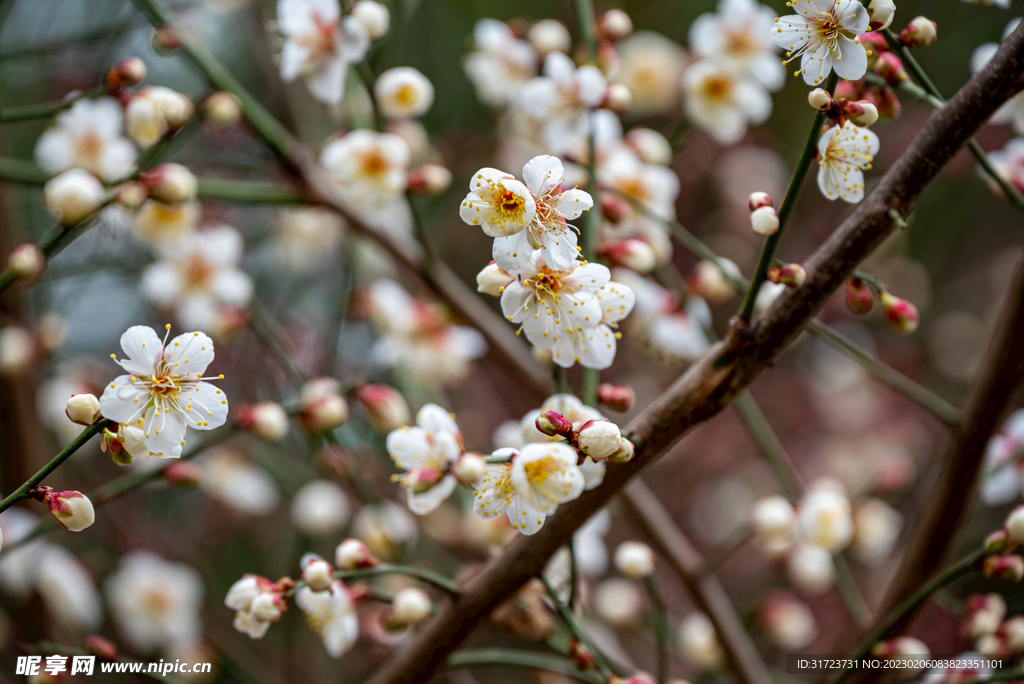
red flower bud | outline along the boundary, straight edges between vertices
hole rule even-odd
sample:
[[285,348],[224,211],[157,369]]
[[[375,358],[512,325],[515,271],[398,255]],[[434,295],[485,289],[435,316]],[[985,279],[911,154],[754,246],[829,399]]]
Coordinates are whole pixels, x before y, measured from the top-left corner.
[[549,410],[540,414],[535,421],[536,428],[542,433],[548,436],[565,436],[573,431],[572,423],[558,412]]
[[103,660],[107,660],[112,661],[118,659],[118,649],[112,642],[98,635],[91,635],[86,637],[84,644],[85,650]]
[[873,296],[869,287],[862,281],[856,278],[851,278],[847,280],[847,291],[846,300],[848,308],[855,314],[862,315],[868,313],[871,309],[873,305]]
[[807,274],[805,269],[799,264],[794,263],[770,269],[766,276],[769,281],[778,284],[782,284],[793,288],[797,288],[802,286],[806,280]]
[[631,387],[624,385],[616,385],[605,383],[598,386],[597,397],[599,403],[616,412],[624,412],[628,411],[633,407],[636,398],[635,393]]
[[878,299],[885,310],[886,316],[891,326],[901,333],[909,334],[917,329],[919,322],[919,315],[915,306],[908,301],[894,296],[887,292],[882,292]]
[[596,661],[594,655],[586,646],[576,639],[572,639],[569,644],[569,657],[578,670],[585,671],[592,669],[596,666]]
[[188,487],[197,485],[203,480],[203,470],[193,463],[185,462],[176,462],[166,467],[163,471],[162,475],[165,481],[171,484]]
[[114,90],[118,88],[135,86],[145,78],[147,71],[145,64],[139,57],[129,57],[110,68],[106,73],[104,81],[105,87],[109,90]]
[[873,72],[885,79],[890,86],[896,86],[905,81],[909,80],[909,76],[906,71],[899,57],[892,52],[886,52],[879,56],[873,69]]

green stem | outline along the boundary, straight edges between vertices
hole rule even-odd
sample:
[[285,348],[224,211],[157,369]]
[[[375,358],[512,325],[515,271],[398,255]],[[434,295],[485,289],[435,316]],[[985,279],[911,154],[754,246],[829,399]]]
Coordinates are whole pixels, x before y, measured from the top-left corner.
[[502,648],[484,648],[482,649],[468,649],[457,651],[448,658],[445,666],[448,670],[463,667],[513,667],[543,670],[560,673],[591,684],[605,684],[606,680],[591,672],[583,672],[577,669],[571,661],[546,654]]
[[82,99],[94,97],[101,95],[105,92],[104,88],[98,87],[91,90],[79,93],[71,97],[60,101],[0,108],[0,123],[10,123],[19,122],[50,117],[70,107],[75,103]]
[[16,503],[29,498],[28,491],[40,485],[43,480],[61,465],[94,436],[112,423],[106,419],[101,419],[95,423],[87,427],[47,464],[38,471],[16,490],[0,502],[0,512],[5,511]]
[[[805,145],[792,176],[784,200],[778,211],[779,228],[774,234],[766,238],[764,246],[739,314],[741,321],[750,322],[757,296],[773,261],[774,254],[795,204],[814,157],[818,142],[821,137],[825,116],[824,112],[817,112],[813,120]],[[835,91],[838,75],[833,71],[828,78],[824,88],[831,93]]]
[[858,590],[851,571],[844,557],[837,553],[832,556],[837,589],[845,609],[855,626],[859,629],[865,629],[868,625],[868,609],[864,599]]
[[567,376],[566,369],[556,364],[554,367],[553,373],[556,393],[561,394],[565,394],[570,392]]
[[782,486],[788,498],[795,501],[801,496],[803,485],[795,467],[777,436],[758,405],[748,391],[744,392],[735,400],[734,405],[756,445],[765,457]]
[[593,655],[598,668],[606,681],[614,674],[610,664],[585,633],[579,628],[571,611],[560,599],[554,588],[542,574],[537,577],[542,582],[562,620],[573,634]]
[[364,60],[358,64],[355,68],[366,91],[367,96],[371,104],[373,114],[374,126],[377,131],[384,131],[386,127],[386,122],[384,117],[380,110],[376,100],[374,87],[375,83],[375,79],[369,64]]
[[667,684],[669,673],[669,640],[670,634],[666,606],[657,585],[655,578],[651,576],[644,579],[645,585],[653,606],[655,615],[655,632],[657,643],[657,684]]
[[[932,594],[944,586],[973,570],[977,561],[986,554],[984,549],[979,549],[958,561],[925,583],[876,628],[854,657],[853,661],[858,661],[870,654],[874,645],[885,637],[891,628],[925,601]],[[841,672],[828,684],[840,684],[850,677],[856,670],[852,668]]]
[[259,300],[253,299],[249,305],[249,317],[250,327],[256,335],[267,347],[296,387],[300,388],[306,383],[306,377],[298,368],[289,354],[285,350],[280,340],[280,328]]
[[420,580],[437,588],[454,597],[459,596],[459,588],[455,581],[436,572],[427,569],[410,566],[387,564],[382,564],[375,567],[345,571],[341,571],[334,573],[337,578],[350,580],[383,575],[405,575]]
[[581,43],[586,47],[588,60],[592,61],[596,59],[596,14],[592,0],[576,0],[575,3],[579,28],[581,37]]

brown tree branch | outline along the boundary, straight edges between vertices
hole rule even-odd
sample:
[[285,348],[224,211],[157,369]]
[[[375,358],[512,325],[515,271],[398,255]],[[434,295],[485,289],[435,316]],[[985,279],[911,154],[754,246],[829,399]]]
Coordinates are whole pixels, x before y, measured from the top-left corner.
[[627,432],[636,444],[636,457],[629,463],[611,467],[603,484],[576,500],[562,506],[536,535],[517,539],[506,551],[463,585],[461,596],[445,605],[421,630],[414,641],[370,679],[371,684],[410,684],[427,681],[491,610],[544,568],[549,557],[572,536],[573,531],[621,490],[626,483],[696,425],[716,415],[747,387],[798,334],[823,304],[840,287],[856,266],[896,228],[890,210],[906,215],[929,182],[1000,105],[1019,90],[1018,76],[1024,69],[1024,25],[1004,41],[993,60],[927,121],[920,133],[874,189],[806,263],[808,277],[805,285],[784,296],[750,329],[733,329],[725,340],[713,346],[659,399],[629,425]]

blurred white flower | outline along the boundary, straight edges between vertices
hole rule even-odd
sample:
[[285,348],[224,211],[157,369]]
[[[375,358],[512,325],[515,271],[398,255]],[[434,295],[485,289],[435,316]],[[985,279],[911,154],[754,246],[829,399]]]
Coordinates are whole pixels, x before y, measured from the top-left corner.
[[373,0],[358,0],[352,5],[351,15],[362,24],[371,40],[376,40],[386,35],[390,26],[390,11],[386,6]]
[[631,113],[638,116],[666,113],[677,107],[680,100],[680,77],[686,64],[686,56],[681,46],[663,35],[650,31],[637,31],[615,45],[619,58],[619,65],[614,75],[615,79],[627,87],[632,95]]
[[[874,156],[879,152],[880,142],[878,136],[871,130],[859,127],[848,120],[841,128],[836,126],[824,133],[818,144],[819,161],[818,186],[827,199],[834,200],[837,196],[850,203],[857,203],[864,198],[864,181],[863,170],[870,169]],[[857,0],[846,0],[851,3]]]
[[635,628],[642,618],[645,609],[643,591],[635,582],[622,578],[611,578],[601,582],[596,586],[594,594],[594,609],[599,617],[613,626],[621,628]]
[[398,428],[387,435],[386,449],[397,466],[407,472],[397,477],[399,481],[406,490],[409,508],[417,514],[423,515],[434,510],[455,491],[457,480],[448,470],[462,453],[462,439],[460,430],[448,412],[434,404],[426,404],[416,415],[416,426]]
[[528,82],[517,97],[522,105],[541,125],[545,143],[553,154],[561,154],[575,147],[587,138],[591,131],[590,113],[601,105],[607,89],[607,82],[604,75],[595,65],[584,65],[578,68],[567,55],[555,51],[544,58],[543,75]]
[[359,623],[354,603],[343,583],[339,581],[334,581],[327,592],[315,592],[306,587],[300,588],[295,594],[295,604],[303,613],[310,627],[322,641],[329,655],[334,658],[339,658],[354,646],[359,637]]
[[478,97],[487,105],[497,107],[505,106],[518,100],[520,91],[524,84],[536,75],[538,59],[533,47],[526,41],[516,38],[509,26],[503,22],[492,19],[481,19],[475,25],[473,35],[473,51],[465,58],[464,69],[476,89]]
[[528,28],[526,36],[529,41],[543,57],[552,52],[568,53],[572,47],[572,38],[563,23],[553,19],[541,19]]
[[860,43],[858,36],[867,30],[869,19],[867,8],[857,0],[806,0],[791,4],[798,13],[777,19],[770,35],[774,43],[786,51],[787,62],[800,57],[801,61],[799,73],[808,85],[820,85],[834,69],[840,78],[855,80],[862,78],[867,70],[867,51]]
[[144,149],[151,147],[165,135],[183,125],[194,113],[194,105],[189,97],[164,86],[147,86],[129,100],[125,108],[124,117],[127,135],[139,146]]
[[106,578],[104,588],[111,611],[124,641],[133,648],[146,653],[201,635],[202,625],[200,614],[202,607],[204,590],[201,577],[192,567],[185,564],[170,562],[150,551],[134,551],[122,556],[116,572]]
[[774,24],[775,11],[753,0],[719,0],[715,12],[704,13],[695,19],[689,28],[689,44],[694,54],[702,58],[713,57],[721,58],[734,67],[745,71],[770,91],[779,90],[785,83],[785,69],[780,60],[770,34]]
[[335,213],[325,209],[309,207],[281,211],[277,222],[272,256],[281,266],[291,272],[301,274],[327,266],[336,255],[342,242],[343,222]]
[[71,226],[80,222],[99,210],[103,203],[106,193],[101,183],[92,173],[80,168],[73,168],[61,173],[47,181],[43,190],[43,200],[48,210],[62,225]]
[[392,119],[401,119],[421,116],[429,110],[434,100],[434,88],[430,81],[417,69],[410,67],[395,67],[387,70],[380,74],[374,85],[374,94],[377,105],[385,117]]
[[725,62],[712,58],[707,58],[694,63],[683,72],[683,84],[685,112],[692,122],[705,130],[720,144],[729,145],[737,143],[745,134],[749,125],[757,125],[767,120],[772,110],[772,99],[762,84]]
[[820,547],[808,544],[798,546],[791,551],[787,560],[787,575],[792,585],[808,595],[819,595],[831,588],[834,582],[834,569],[832,556],[828,551]]
[[808,543],[825,549],[831,552],[837,552],[846,548],[853,538],[854,526],[849,499],[843,493],[827,487],[815,487],[814,484],[800,500],[797,509],[798,522],[801,536]]
[[138,237],[158,249],[178,249],[184,240],[195,228],[199,220],[200,210],[199,203],[194,201],[177,204],[165,204],[151,199],[144,202],[135,217],[134,228]]
[[39,522],[36,516],[21,508],[12,508],[0,514],[0,535],[5,553],[0,557],[0,587],[8,594],[20,600],[27,600],[36,583],[41,560],[50,544],[40,540],[30,541],[12,550],[6,550],[9,546],[21,540],[35,529]]
[[177,458],[181,452],[188,426],[198,430],[210,430],[224,424],[228,411],[226,395],[210,383],[204,382],[202,374],[214,358],[214,342],[205,334],[198,332],[184,333],[167,342],[170,328],[162,341],[150,327],[133,325],[121,337],[121,345],[128,359],[116,360],[129,374],[119,376],[106,387],[100,401],[101,415],[115,422],[128,425],[136,424],[143,429],[145,446],[162,458]]
[[1010,503],[1021,496],[1024,485],[1024,466],[1020,457],[1024,450],[1024,410],[1016,410],[1005,421],[997,434],[989,441],[986,452],[982,479],[980,485],[980,496],[985,505],[994,506]]
[[36,582],[37,589],[49,613],[62,627],[77,633],[86,633],[98,629],[102,621],[102,609],[101,600],[92,576],[77,558],[61,546],[49,543],[40,557]]
[[337,484],[328,480],[314,480],[304,485],[294,496],[291,508],[292,521],[301,533],[317,537],[327,536],[338,532],[349,520],[351,507],[346,494]]
[[711,345],[704,328],[711,325],[710,311],[704,300],[695,296],[689,296],[681,307],[676,296],[650,279],[625,269],[614,269],[613,277],[627,286],[635,293],[636,301],[634,312],[630,319],[629,327],[656,356],[665,361],[675,363],[692,361]]
[[678,642],[684,660],[697,670],[701,672],[718,668],[722,663],[724,655],[713,625],[708,617],[704,613],[692,612],[683,619],[678,628]]
[[260,516],[267,515],[277,507],[280,497],[277,485],[263,469],[250,463],[246,458],[232,450],[224,448],[213,448],[203,454],[200,462],[203,472],[203,476],[200,485],[204,492],[227,507],[251,516]]
[[230,226],[218,226],[188,234],[175,249],[165,249],[163,258],[147,267],[141,277],[141,288],[146,297],[159,306],[173,308],[181,325],[191,328],[212,329],[216,327],[219,312],[223,306],[243,307],[248,304],[253,289],[252,280],[237,266],[243,257],[244,242],[238,231]]
[[46,130],[37,141],[34,154],[36,163],[49,173],[58,173],[73,168],[80,168],[93,172],[105,181],[111,182],[128,175],[134,167],[137,154],[136,148],[123,135],[121,105],[112,97],[101,97],[93,100],[83,98],[57,116],[54,125]]
[[640,580],[652,576],[654,573],[656,558],[652,549],[644,543],[636,541],[628,541],[620,544],[615,551],[614,559],[616,568],[620,573],[630,578]]
[[774,495],[759,500],[754,506],[751,513],[751,523],[757,536],[758,543],[767,553],[774,555],[788,550],[794,541],[796,529],[796,511],[790,502],[782,496]]
[[303,77],[312,96],[325,104],[337,104],[342,100],[348,66],[362,60],[370,44],[370,38],[364,25],[356,18],[349,16],[341,17],[338,0],[277,0],[277,25],[285,39],[282,49],[280,66],[282,79],[287,82]]
[[770,639],[775,646],[788,652],[799,651],[810,645],[818,635],[819,631],[813,614],[807,604],[789,592],[778,590],[774,590],[765,597],[758,609],[758,619]]
[[399,548],[414,541],[418,536],[418,528],[415,520],[406,507],[392,501],[385,501],[379,504],[366,505],[357,512],[352,524],[352,535],[366,544],[374,556],[381,558],[394,559]]
[[355,130],[328,142],[321,152],[320,162],[339,186],[339,190],[357,211],[378,210],[392,206],[405,192],[408,181],[407,177],[411,154],[407,142],[393,133],[380,133],[368,130]]
[[903,517],[896,509],[879,499],[870,498],[859,503],[854,514],[855,534],[851,550],[857,560],[867,565],[874,566],[882,564],[889,558],[893,551],[903,524]]
[[[1019,134],[1024,134],[1024,95],[1017,94],[1001,106],[990,119],[990,123],[1011,124],[1015,132]],[[999,47],[998,43],[985,43],[976,48],[972,54],[970,61],[970,66],[972,73],[977,74],[993,58]],[[1019,26],[1021,18],[1017,17],[1011,20],[1006,26],[1002,36],[1004,40]],[[1009,8],[1009,0],[997,0],[996,4],[1004,8]]]

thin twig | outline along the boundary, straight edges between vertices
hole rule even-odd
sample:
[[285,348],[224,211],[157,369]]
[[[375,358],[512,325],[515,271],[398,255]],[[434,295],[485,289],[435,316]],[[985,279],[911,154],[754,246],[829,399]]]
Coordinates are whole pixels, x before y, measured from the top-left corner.
[[666,606],[659,590],[654,576],[645,577],[644,583],[651,601],[654,608],[654,616],[657,651],[657,684],[667,684],[669,675],[669,641],[670,633]]

